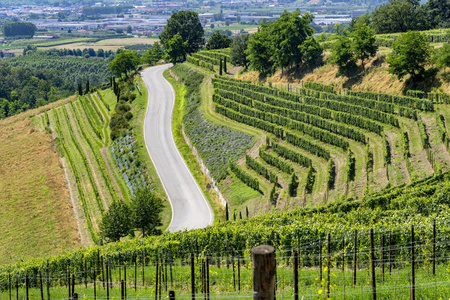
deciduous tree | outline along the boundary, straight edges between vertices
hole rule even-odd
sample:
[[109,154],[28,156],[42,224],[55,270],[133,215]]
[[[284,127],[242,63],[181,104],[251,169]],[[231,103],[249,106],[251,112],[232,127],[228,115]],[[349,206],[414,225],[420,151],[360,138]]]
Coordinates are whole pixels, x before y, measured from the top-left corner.
[[156,228],[161,225],[161,215],[163,204],[162,199],[156,195],[147,187],[139,189],[135,192],[135,196],[131,202],[131,207],[133,220],[133,224],[135,228],[141,230],[143,236],[155,233]]

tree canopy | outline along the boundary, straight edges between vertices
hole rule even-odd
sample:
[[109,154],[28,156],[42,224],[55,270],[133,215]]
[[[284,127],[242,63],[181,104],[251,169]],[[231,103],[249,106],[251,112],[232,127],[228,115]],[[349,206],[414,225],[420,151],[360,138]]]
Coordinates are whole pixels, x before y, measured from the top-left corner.
[[423,74],[425,70],[425,66],[430,60],[431,47],[430,46],[425,35],[415,31],[411,31],[406,33],[401,34],[392,46],[392,51],[388,56],[386,60],[389,64],[388,71],[396,76],[400,79],[409,73],[413,80],[420,78]]
[[181,35],[178,32],[173,38],[166,42],[166,51],[172,63],[175,64],[186,55],[186,50],[188,42],[183,42]]
[[3,34],[7,37],[18,36],[27,36],[32,37],[35,33],[37,29],[35,25],[33,23],[27,22],[8,22],[3,24],[2,29]]
[[231,47],[230,56],[231,54],[231,63],[235,64],[236,65],[247,67],[248,62],[246,53],[248,40],[250,35],[248,34],[241,34],[243,35],[236,36],[233,40]]
[[133,228],[132,225],[131,211],[129,207],[122,201],[113,201],[108,210],[108,211],[103,214],[102,220],[100,224],[100,230],[102,237],[108,240],[113,242],[118,241],[123,237],[127,236],[131,233]]
[[310,47],[301,47],[306,40],[313,38],[314,29],[310,25],[313,18],[312,14],[307,13],[301,16],[298,10],[292,13],[283,13],[278,20],[269,22],[263,21],[255,34],[251,35],[248,42],[248,50],[247,48],[248,59],[253,67],[258,71],[264,73],[272,72],[278,67],[282,69],[300,66],[304,61],[305,51]]
[[124,74],[127,75],[129,71],[135,70],[137,66],[138,66],[140,62],[140,58],[137,52],[136,51],[128,50],[121,50],[119,54],[108,64],[108,67],[116,76],[121,77],[123,73]]
[[155,233],[156,227],[161,225],[161,217],[160,213],[162,212],[163,202],[161,198],[156,195],[147,187],[136,190],[135,196],[132,200],[130,204],[132,212],[133,222],[134,227],[141,230],[143,236]]
[[224,34],[221,34],[220,31],[214,31],[207,43],[206,48],[209,50],[217,49],[221,49],[230,47],[230,46],[233,41],[231,38]]
[[187,45],[185,49],[185,53],[192,53],[198,51],[204,44],[204,31],[199,19],[198,14],[194,12],[190,11],[180,11],[171,15],[165,27],[163,32],[158,36],[165,47],[168,48],[168,43],[176,34],[180,34],[183,42],[187,42]]

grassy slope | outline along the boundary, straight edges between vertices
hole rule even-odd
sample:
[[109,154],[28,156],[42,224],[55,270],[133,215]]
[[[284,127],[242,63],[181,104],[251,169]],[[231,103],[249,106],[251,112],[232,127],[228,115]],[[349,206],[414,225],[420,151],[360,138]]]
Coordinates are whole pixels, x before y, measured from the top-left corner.
[[[45,108],[40,108],[9,118],[0,121],[0,137],[2,141],[0,145],[0,226],[3,230],[0,236],[0,264],[8,263],[23,258],[55,254],[62,250],[80,247],[82,243],[69,199],[69,192],[60,160],[55,150],[56,148],[49,134],[37,131],[28,118],[34,114],[40,113]],[[64,101],[59,101],[56,105]]]

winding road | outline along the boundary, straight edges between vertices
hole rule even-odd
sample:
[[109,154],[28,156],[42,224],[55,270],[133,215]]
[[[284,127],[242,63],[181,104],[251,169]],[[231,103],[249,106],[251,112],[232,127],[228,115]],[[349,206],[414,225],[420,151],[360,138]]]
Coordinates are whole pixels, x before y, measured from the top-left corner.
[[148,90],[148,102],[147,109],[144,121],[144,136],[145,142],[148,152],[166,192],[172,208],[172,218],[168,228],[169,231],[175,231],[187,229],[203,228],[213,223],[214,216],[211,207],[191,173],[176,146],[172,133],[172,115],[175,99],[175,93],[173,87],[163,76],[163,71],[171,67],[171,64],[166,64],[145,69],[142,73],[142,77]]

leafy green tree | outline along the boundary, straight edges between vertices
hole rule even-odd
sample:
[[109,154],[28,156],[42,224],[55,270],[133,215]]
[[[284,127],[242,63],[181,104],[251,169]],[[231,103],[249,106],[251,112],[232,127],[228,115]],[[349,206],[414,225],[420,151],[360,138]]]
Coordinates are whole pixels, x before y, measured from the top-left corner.
[[214,31],[207,43],[206,47],[208,50],[217,49],[229,48],[233,40],[229,37],[226,35],[220,33],[220,31]]
[[356,61],[354,57],[351,40],[348,36],[343,35],[339,35],[338,39],[334,43],[332,48],[332,52],[330,58],[330,62],[337,65],[338,69],[337,76],[348,76],[348,77],[352,76],[357,69]]
[[131,209],[129,208],[127,204],[121,201],[113,201],[109,208],[107,212],[103,214],[102,220],[100,224],[100,230],[101,236],[107,240],[114,242],[120,240],[120,238],[124,237],[130,234],[133,228],[132,225]]
[[302,56],[304,61],[307,66],[316,66],[321,60],[323,53],[323,48],[320,44],[313,36],[309,37],[300,45],[300,49],[302,53]]
[[355,57],[361,60],[362,67],[365,69],[364,62],[367,59],[375,56],[379,46],[376,45],[376,40],[375,35],[372,29],[365,23],[361,24],[357,24],[355,30],[350,34],[353,38],[352,44]]
[[392,46],[392,51],[388,56],[386,60],[389,64],[388,72],[395,75],[400,79],[406,75],[409,74],[414,81],[422,77],[425,70],[425,66],[429,63],[430,59],[431,48],[425,35],[418,32],[413,31],[401,34]]
[[248,62],[246,53],[248,40],[250,35],[248,34],[243,34],[235,37],[231,45],[231,62],[235,65],[247,67]]
[[85,94],[88,94],[90,91],[90,85],[89,80],[87,80],[86,85]]
[[125,74],[127,77],[128,72],[136,69],[140,62],[140,58],[137,52],[136,51],[128,50],[122,50],[108,65],[108,67],[117,77],[121,77],[122,74]]
[[148,64],[152,64],[157,62],[162,59],[165,53],[163,48],[162,47],[160,42],[155,42],[153,46],[147,52],[146,51],[142,57],[142,62]]
[[161,214],[163,206],[163,202],[161,198],[156,195],[147,187],[146,188],[138,189],[135,194],[135,196],[132,200],[130,204],[132,212],[133,223],[135,228],[141,230],[143,236],[155,233],[156,228],[161,225]]
[[428,0],[427,4],[425,6],[425,10],[429,13],[430,17],[430,21],[433,27],[448,28],[450,27],[450,1],[438,0]]
[[186,55],[186,49],[188,46],[188,41],[184,42],[181,36],[178,32],[172,39],[166,42],[166,51],[172,63],[175,64]]
[[446,68],[450,67],[450,44],[448,43],[446,43],[440,48],[436,54],[435,59],[437,65],[441,67]]
[[37,29],[36,25],[32,23],[28,22],[8,22],[3,24],[1,29],[2,29],[3,34],[7,37],[16,36],[27,36],[32,37],[35,33]]
[[314,29],[309,25],[313,19],[313,15],[309,13],[305,13],[300,18],[300,13],[298,10],[292,13],[284,12],[270,27],[271,35],[270,33],[271,50],[273,54],[275,63],[278,67],[285,68],[301,65],[303,59],[303,55],[301,46],[306,39],[314,34]]
[[199,19],[198,14],[194,12],[188,11],[179,11],[179,12],[172,14],[165,27],[163,32],[159,36],[160,40],[167,50],[169,48],[168,44],[173,38],[176,34],[180,34],[180,35],[185,46],[185,53],[192,53],[198,51],[204,44],[204,31]]
[[129,34],[133,33],[132,32],[132,26],[130,25],[129,24],[126,28],[126,32]]
[[222,71],[222,59],[220,59],[219,62],[219,74],[221,77],[223,72]]
[[372,16],[372,26],[376,33],[380,34],[385,33],[406,32],[412,30],[424,30],[429,28],[429,25],[426,19],[426,16],[422,9],[420,9],[420,4],[418,0],[389,0],[389,2],[380,6],[373,11]]
[[272,69],[274,63],[272,59],[270,39],[269,24],[263,21],[257,31],[258,32],[253,33],[248,40],[248,47],[246,51],[247,55],[247,59],[255,70],[261,73],[265,74],[269,73]]

